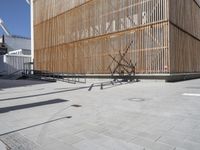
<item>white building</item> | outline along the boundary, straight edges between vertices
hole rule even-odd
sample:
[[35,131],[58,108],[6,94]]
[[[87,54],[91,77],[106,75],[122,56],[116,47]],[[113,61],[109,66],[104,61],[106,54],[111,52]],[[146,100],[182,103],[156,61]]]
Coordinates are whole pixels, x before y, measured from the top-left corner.
[[3,46],[2,51],[4,50],[5,52],[5,48],[7,49],[6,52],[7,50],[6,54],[3,52],[1,53],[5,55],[0,55],[0,75],[6,75],[11,74],[19,70],[25,69],[24,68],[24,64],[27,63],[31,62],[31,39],[18,36],[4,36],[0,37],[0,45]]

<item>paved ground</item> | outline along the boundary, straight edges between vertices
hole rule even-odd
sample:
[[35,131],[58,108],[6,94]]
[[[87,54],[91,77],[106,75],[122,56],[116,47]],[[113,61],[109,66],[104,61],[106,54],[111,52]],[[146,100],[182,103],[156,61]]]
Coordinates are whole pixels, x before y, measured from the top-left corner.
[[0,142],[0,150],[6,150],[6,146],[7,147],[1,140]]
[[31,82],[25,86],[22,83],[21,87],[5,88],[5,84],[16,85],[18,81],[15,82],[0,80],[0,142],[0,148],[4,146],[4,142],[10,149],[19,150],[200,150],[200,80],[195,80],[176,83],[167,83],[160,81],[141,81],[143,82],[108,87],[101,91],[99,87],[94,88],[89,92],[87,86],[94,82],[100,81],[90,81],[86,84],[78,84],[74,85],[61,82],[44,84]]

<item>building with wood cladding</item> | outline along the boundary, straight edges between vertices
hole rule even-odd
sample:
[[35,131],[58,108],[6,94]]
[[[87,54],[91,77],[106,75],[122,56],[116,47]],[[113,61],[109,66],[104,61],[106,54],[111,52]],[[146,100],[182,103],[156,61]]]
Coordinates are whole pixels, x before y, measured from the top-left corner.
[[34,42],[34,57],[35,69],[40,70],[47,70],[53,72],[75,73],[98,74],[110,74],[110,70],[116,67],[117,63],[113,62],[112,57],[118,59],[123,50],[130,46],[125,58],[136,64],[136,74],[154,75],[167,74],[200,73],[200,6],[198,0],[33,0]]

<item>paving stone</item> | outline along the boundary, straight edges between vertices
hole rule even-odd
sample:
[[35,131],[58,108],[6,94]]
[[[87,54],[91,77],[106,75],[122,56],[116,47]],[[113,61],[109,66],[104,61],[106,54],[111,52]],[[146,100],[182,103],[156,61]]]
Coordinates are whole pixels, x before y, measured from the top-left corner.
[[65,144],[56,142],[52,143],[50,143],[46,145],[43,145],[41,149],[44,150],[78,150],[78,149],[70,145]]
[[89,129],[91,130],[98,133],[106,132],[107,128],[106,127],[102,125],[103,126],[97,125],[98,126],[94,126]]
[[80,132],[76,134],[75,135],[82,138],[90,140],[102,138],[103,137],[107,137],[102,134],[97,133],[93,131],[91,131],[85,130],[87,131]]
[[176,147],[182,148],[188,150],[199,150],[200,146],[200,143],[195,143],[197,142],[181,139],[176,139],[172,137],[163,137],[159,139],[159,142],[162,142],[173,146]]
[[181,140],[179,139],[184,140],[187,136],[188,134],[184,132],[182,132],[175,130],[171,130],[169,131],[164,133],[163,136],[170,137],[171,138]]
[[[100,143],[101,146],[106,147],[106,149],[115,150],[144,150],[144,147],[137,145],[133,143],[127,142],[123,140],[119,140],[114,138],[110,138]],[[96,143],[99,141],[94,142]]]
[[117,139],[125,140],[125,141],[129,142],[137,136],[135,135],[133,135],[129,133],[124,133],[126,132],[111,129],[103,133],[104,135]]
[[1,140],[0,143],[0,150],[7,150],[8,148]]
[[62,136],[57,138],[57,140],[61,141],[69,145],[71,145],[79,142],[83,140],[84,139],[74,135],[68,135],[66,134]]
[[77,149],[70,144],[68,144],[60,140],[59,140],[56,138],[48,137],[48,136],[44,138],[43,138],[39,141],[38,142],[38,143],[40,146],[42,150],[50,150],[48,149],[53,150],[53,149],[56,150],[54,149],[58,150],[56,149],[61,150],[69,150],[67,149],[71,150],[75,150]]
[[187,150],[182,148],[177,147],[173,150]]
[[28,139],[24,137],[18,133],[12,133],[7,135],[1,136],[0,135],[0,140],[4,142],[5,144],[9,146],[10,149],[15,150],[34,150],[39,149],[39,146],[34,143]]
[[162,143],[158,142],[154,142],[150,140],[144,139],[139,137],[135,139],[132,141],[132,142],[138,145],[143,146],[146,148],[144,149],[159,150],[174,150],[175,147]]
[[[184,87],[199,86],[200,80],[194,80],[183,82],[173,83],[166,83],[158,81],[142,81],[138,83],[124,85],[102,90],[96,88],[90,92],[86,89],[78,89],[86,86],[98,81],[88,79],[88,83],[72,85],[67,83],[60,82],[47,84],[32,85],[24,87],[11,88],[0,91],[0,109],[5,107],[33,103],[50,100],[56,98],[70,100],[66,103],[51,105],[26,109],[21,109],[7,113],[0,114],[0,134],[6,133],[17,129],[21,129],[16,135],[2,136],[1,138],[9,146],[23,150],[27,147],[45,150],[52,149],[76,150],[79,149],[98,149],[102,150],[107,149],[127,149],[134,150],[146,148],[144,150],[176,150],[199,150],[200,120],[200,102],[198,97],[188,97],[181,95],[189,90]],[[131,98],[145,98],[144,102],[136,102],[127,100]],[[72,116],[72,119],[64,119],[52,121],[49,117],[55,119],[67,116]],[[81,104],[82,108],[66,108],[73,104]],[[189,92],[193,93],[198,91],[191,89]],[[14,98],[21,97],[17,99]]]
[[74,144],[73,143],[73,147],[77,148],[79,150],[110,150],[105,148],[104,147],[93,143],[93,142],[89,140],[85,140],[78,143]]
[[184,139],[186,140],[195,142],[200,144],[200,135],[189,135]]
[[171,136],[164,136],[162,137],[157,141],[171,145],[174,147],[182,147],[184,140],[185,139],[180,139],[174,138]]
[[183,145],[181,147],[188,150],[199,150],[200,148],[200,144],[192,141],[184,141]]
[[137,135],[137,137],[139,137],[150,140],[154,141],[158,140],[161,136],[160,134],[156,134],[156,133],[151,134],[147,132],[139,132]]

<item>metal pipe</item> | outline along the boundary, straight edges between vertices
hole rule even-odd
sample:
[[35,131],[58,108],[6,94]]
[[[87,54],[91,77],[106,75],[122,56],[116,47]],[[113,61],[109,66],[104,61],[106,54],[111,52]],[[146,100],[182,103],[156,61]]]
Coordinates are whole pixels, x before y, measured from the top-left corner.
[[6,34],[6,35],[11,36],[11,34],[8,30],[4,24],[3,20],[0,18],[0,26]]
[[30,0],[26,0],[26,1],[30,6]]

